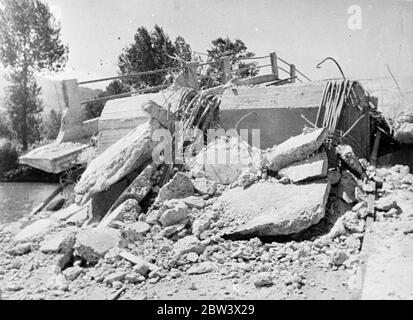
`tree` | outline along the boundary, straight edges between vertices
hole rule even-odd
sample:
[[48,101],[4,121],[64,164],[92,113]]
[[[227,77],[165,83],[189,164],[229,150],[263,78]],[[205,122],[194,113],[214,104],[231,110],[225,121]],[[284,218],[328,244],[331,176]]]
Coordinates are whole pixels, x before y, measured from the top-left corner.
[[21,144],[23,150],[27,150],[28,145],[40,140],[40,134],[42,103],[39,97],[41,90],[36,83],[33,76],[22,78],[22,73],[12,73],[10,78],[12,83],[7,89],[6,104],[12,128]]
[[189,44],[187,44],[183,37],[179,36],[178,36],[175,41],[175,48],[177,56],[178,56],[183,60],[187,62],[188,62],[192,61],[193,57],[192,54],[192,50]]
[[[120,94],[125,93],[130,91],[130,88],[122,83],[122,82],[118,80],[114,80],[116,81],[112,81],[106,88],[105,91],[101,92],[97,97],[98,98],[103,98],[108,96]],[[95,118],[100,117],[102,111],[105,104],[105,101],[98,101],[96,102],[89,103],[86,105],[87,115],[87,119],[91,119]]]
[[40,90],[34,78],[34,73],[44,70],[58,71],[63,68],[67,60],[68,48],[62,44],[60,37],[60,26],[55,20],[48,6],[39,0],[0,0],[2,5],[0,9],[0,60],[5,67],[9,68],[9,79],[11,84],[8,88],[7,102],[9,117],[16,135],[22,146],[23,150],[27,150],[29,144],[39,139],[41,102],[39,98]]
[[[178,57],[186,61],[190,61],[191,57],[191,50],[189,46],[181,36],[177,37],[174,44],[159,25],[155,25],[154,30],[150,32],[144,27],[139,27],[134,37],[134,42],[129,46],[124,49],[118,60],[119,69],[122,75],[179,66],[181,62],[175,57]],[[122,81],[127,84],[136,89],[158,86],[165,83],[169,83],[171,79],[165,76],[169,73],[164,71],[163,73],[144,75],[139,77],[123,79]]]
[[[170,39],[158,25],[155,25],[154,30],[150,32],[144,27],[139,27],[134,37],[134,42],[125,48],[118,59],[118,64],[121,75],[128,75],[128,74],[179,66],[182,61],[190,62],[192,58],[192,51],[190,45],[186,43],[183,37],[178,36],[173,44]],[[165,72],[164,73],[154,74],[131,78],[125,78],[113,81],[96,98],[102,98],[144,88],[157,86],[161,84],[171,83],[172,78],[168,76],[171,73]],[[88,119],[99,117],[105,105],[106,101],[98,101],[96,102],[88,103],[86,107]]]
[[[251,52],[247,51],[247,47],[244,42],[239,39],[231,40],[227,37],[226,39],[219,37],[211,42],[212,46],[210,50],[207,50],[208,56],[212,63],[207,69],[206,74],[210,79],[206,78],[201,82],[201,86],[205,86],[209,87],[222,84],[220,75],[216,75],[221,71],[222,60],[220,59],[224,57],[229,57],[233,59],[253,57],[255,54]],[[257,64],[253,62],[249,62],[249,63],[238,60],[231,60],[232,70],[239,70],[236,74],[239,78],[243,78],[257,75],[258,73]]]
[[59,133],[60,128],[61,124],[62,113],[63,112],[59,111],[58,112],[53,109],[50,112],[46,121],[44,121],[42,130],[43,132],[43,136],[44,136],[49,140],[55,140]]

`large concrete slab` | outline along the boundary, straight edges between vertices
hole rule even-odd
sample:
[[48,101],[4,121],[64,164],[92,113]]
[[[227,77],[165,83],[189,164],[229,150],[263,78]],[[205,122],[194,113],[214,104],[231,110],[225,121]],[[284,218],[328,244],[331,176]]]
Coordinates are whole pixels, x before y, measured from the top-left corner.
[[303,116],[315,124],[319,106],[322,96],[325,82],[323,81],[300,84],[299,83],[273,87],[241,87],[226,90],[222,97],[222,102],[220,106],[220,121],[223,128],[227,130],[235,127],[240,119],[246,116],[238,125],[238,129],[248,129],[251,140],[252,130],[260,129],[260,148],[265,149],[281,143],[291,137],[300,134],[305,126],[310,126],[302,117]]
[[19,158],[20,163],[25,164],[49,173],[60,173],[67,169],[69,169],[80,162],[80,154],[91,146],[79,143],[67,142],[63,143],[54,143],[37,148],[25,155]]
[[40,219],[27,226],[23,229],[15,236],[14,240],[19,242],[22,241],[26,241],[40,237],[44,235],[59,225],[59,223],[57,220],[50,218],[46,218],[44,219]]
[[328,131],[325,127],[320,129],[317,129],[309,133],[299,135],[291,138],[281,144],[274,147],[266,152],[265,156],[267,160],[268,169],[277,172],[292,163],[303,160],[320,147],[326,139],[328,135]]
[[[119,181],[134,170],[139,168],[151,159],[151,153],[156,144],[152,139],[152,133],[159,128],[159,122],[156,120],[151,120],[138,127],[121,139],[107,149],[90,163],[74,189],[77,196],[76,202],[81,205],[87,202],[94,194],[107,189],[112,185]],[[126,189],[127,185],[122,191]]]
[[180,101],[182,95],[187,88],[183,88],[175,91],[165,90],[155,93],[142,94],[124,98],[107,101],[100,117],[98,126],[100,135],[98,146],[98,153],[100,154],[110,146],[129,133],[135,128],[148,120],[148,115],[143,111],[141,107],[146,101],[151,100],[166,108],[170,105],[171,110],[174,111]]
[[107,228],[91,228],[87,229],[83,229],[79,231],[76,237],[76,243],[74,249],[76,250],[76,254],[84,259],[88,262],[92,263],[96,262],[101,258],[111,249],[117,246],[121,243],[121,238],[120,231],[115,229]]
[[[265,149],[283,142],[292,136],[300,134],[305,126],[311,127],[310,122],[315,124],[324,88],[328,80],[290,84],[274,87],[243,87],[227,89],[224,93],[220,107],[220,125],[226,130],[236,128],[240,131],[247,128],[249,135],[249,142],[258,135],[255,130],[259,130],[260,148]],[[345,105],[340,121],[340,130],[346,132],[351,128],[344,141],[351,144],[357,156],[366,158],[370,155],[369,146],[370,138],[369,134],[370,126],[369,116],[359,119],[362,114],[367,114],[370,107],[363,89],[357,81],[353,85],[354,93],[357,97],[357,106],[348,104]],[[353,128],[354,121],[358,121],[357,125]]]
[[325,206],[329,195],[330,185],[324,182],[301,185],[285,185],[278,183],[265,182],[263,183],[257,183],[246,189],[236,188],[224,193],[221,199],[229,204],[224,214],[230,216],[236,221],[246,221],[242,225],[229,228],[224,233],[234,237],[251,236],[266,236],[287,235],[299,232],[319,222],[325,213]]
[[323,152],[306,160],[295,163],[279,171],[279,175],[282,177],[287,177],[291,182],[296,183],[308,180],[313,180],[318,178],[322,178],[326,177],[327,173],[328,166],[328,162],[327,153]]

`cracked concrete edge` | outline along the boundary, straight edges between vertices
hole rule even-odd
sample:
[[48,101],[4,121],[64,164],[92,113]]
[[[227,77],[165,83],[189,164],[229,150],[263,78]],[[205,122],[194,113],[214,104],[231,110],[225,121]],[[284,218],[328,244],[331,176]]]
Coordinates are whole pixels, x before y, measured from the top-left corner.
[[361,300],[364,286],[365,282],[366,271],[367,261],[370,255],[373,244],[372,237],[373,232],[374,234],[374,226],[375,222],[373,217],[368,217],[366,220],[365,235],[363,240],[362,247],[360,253],[360,261],[363,261],[357,268],[356,275],[355,273],[356,280],[354,293],[350,296],[352,300]]

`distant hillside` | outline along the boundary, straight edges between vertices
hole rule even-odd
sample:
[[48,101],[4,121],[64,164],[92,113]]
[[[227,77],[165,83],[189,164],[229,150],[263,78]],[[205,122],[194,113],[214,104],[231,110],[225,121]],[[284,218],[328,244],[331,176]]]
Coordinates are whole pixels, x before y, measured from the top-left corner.
[[[36,79],[38,84],[42,89],[41,94],[41,98],[43,102],[43,115],[45,116],[49,114],[52,109],[59,111],[64,107],[63,96],[61,81],[57,81],[38,77]],[[97,96],[102,90],[95,90],[88,88],[84,87],[80,87],[81,100],[86,100],[91,99]],[[5,90],[8,84],[3,75],[0,69],[0,110],[5,109],[4,99],[5,95]]]

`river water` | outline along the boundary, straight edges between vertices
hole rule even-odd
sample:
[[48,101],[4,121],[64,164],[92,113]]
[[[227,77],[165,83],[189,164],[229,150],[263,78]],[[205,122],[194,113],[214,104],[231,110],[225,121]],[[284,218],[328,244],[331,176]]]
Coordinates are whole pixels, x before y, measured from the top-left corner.
[[27,214],[49,196],[57,186],[56,184],[38,183],[0,183],[0,223],[12,222],[17,220],[26,214]]

